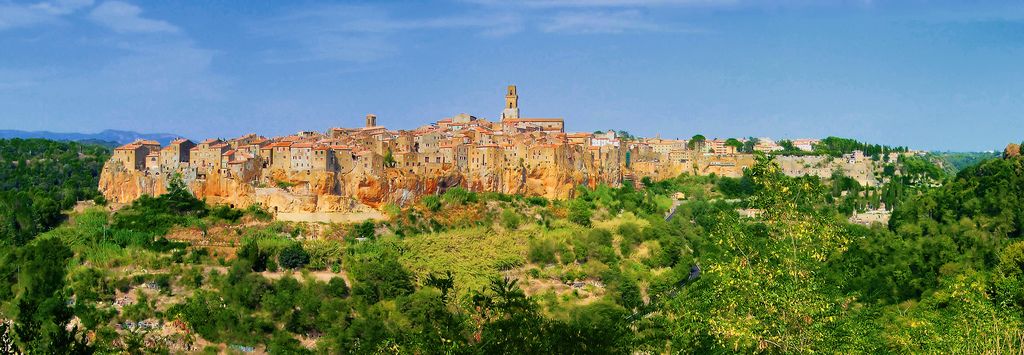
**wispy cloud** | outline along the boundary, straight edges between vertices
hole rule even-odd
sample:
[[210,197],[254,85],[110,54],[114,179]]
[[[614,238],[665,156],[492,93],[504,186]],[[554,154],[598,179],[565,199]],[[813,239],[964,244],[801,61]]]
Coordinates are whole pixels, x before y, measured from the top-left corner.
[[576,34],[612,34],[636,32],[702,32],[677,22],[666,22],[654,15],[665,7],[680,8],[698,8],[703,9],[736,7],[743,0],[528,0],[514,1],[488,0],[463,0],[469,3],[475,4],[492,11],[521,14],[527,24],[524,26],[547,33]]
[[212,72],[212,63],[217,52],[199,47],[191,40],[184,38],[177,38],[164,41],[126,42],[118,42],[115,46],[127,52],[127,54],[111,62],[96,74],[107,82],[112,83],[108,87],[111,92],[121,96],[137,96],[141,98],[169,97],[208,100],[220,100],[228,84],[226,79]]
[[42,2],[31,5],[32,8],[54,15],[66,15],[74,12],[82,8],[92,6],[94,2],[93,0],[55,0],[57,1]]
[[119,33],[175,33],[179,31],[177,27],[165,21],[146,18],[142,16],[142,9],[135,5],[129,3],[118,1],[106,1],[94,9],[90,13],[89,18],[97,23],[105,26]]
[[638,31],[663,31],[667,28],[644,17],[638,10],[623,10],[621,11],[596,11],[564,12],[554,15],[550,21],[540,26],[544,32],[577,33],[618,33]]
[[489,17],[468,15],[424,18],[399,18],[381,7],[339,5],[298,10],[280,17],[257,23],[252,28],[252,34],[279,41],[282,49],[267,53],[269,60],[275,62],[287,62],[317,60],[332,60],[352,62],[371,62],[394,56],[401,52],[396,38],[404,33],[452,30],[470,30],[484,36],[506,36],[522,30],[522,26],[514,16]]
[[[104,126],[118,126],[130,129],[161,130],[180,130],[181,121],[202,110],[215,111],[219,105],[204,105],[204,103],[221,102],[230,95],[232,82],[230,78],[215,72],[213,64],[219,52],[202,47],[174,23],[144,16],[146,11],[136,5],[117,1],[104,2],[89,10],[92,1],[54,1],[45,3],[15,6],[21,13],[41,16],[34,24],[43,25],[43,21],[64,22],[79,34],[74,40],[22,42],[42,52],[90,53],[90,60],[62,62],[48,58],[43,54],[39,63],[15,61],[0,63],[0,105],[5,107],[5,117],[37,117],[40,122],[66,122],[78,115],[101,118]],[[108,27],[113,31],[77,31],[89,27],[82,19]],[[8,14],[6,5],[0,5],[0,18]],[[138,33],[162,35],[158,36],[139,36]],[[18,33],[5,34],[18,39]]]
[[57,0],[55,1],[47,1],[29,4],[24,4],[0,2],[0,30],[22,27],[28,27],[48,23],[56,23],[62,16],[70,14],[78,10],[93,5],[93,0]]

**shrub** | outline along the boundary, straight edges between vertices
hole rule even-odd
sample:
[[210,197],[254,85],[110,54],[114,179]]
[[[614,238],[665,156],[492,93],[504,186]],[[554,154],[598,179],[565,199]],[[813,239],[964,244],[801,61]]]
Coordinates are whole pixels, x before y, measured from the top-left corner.
[[556,253],[559,252],[557,243],[549,238],[534,238],[529,241],[528,252],[528,260],[535,263],[542,264],[552,264],[556,262]]
[[612,246],[612,235],[608,230],[598,228],[589,230],[587,233],[577,236],[573,239],[573,247],[577,261],[584,262],[592,257],[607,263],[611,263],[615,261],[617,257]]
[[341,277],[332,277],[329,281],[327,285],[327,292],[331,295],[335,297],[344,297],[348,296],[349,292],[349,288],[345,282]]
[[441,207],[441,198],[435,195],[430,195],[422,198],[421,202],[425,208],[433,212],[439,211]]
[[368,220],[362,223],[354,225],[353,229],[351,234],[358,238],[366,238],[368,239],[374,237],[375,233],[375,225],[372,221]]
[[465,189],[460,187],[454,187],[456,188],[451,188],[445,191],[441,198],[443,202],[452,205],[464,205],[468,203],[472,203],[477,201],[477,197],[476,194]]
[[387,203],[383,208],[383,212],[391,218],[395,218],[401,215],[402,210],[399,206],[393,203]]
[[258,220],[265,221],[272,219],[271,213],[258,204],[252,204],[246,208],[245,213],[249,214]]
[[506,229],[513,230],[518,228],[521,222],[521,218],[519,214],[514,211],[510,208],[507,208],[502,211],[501,220],[502,224]]
[[248,261],[251,265],[253,272],[260,272],[266,270],[267,266],[267,255],[261,251],[256,241],[253,240],[246,243],[236,252],[236,256],[240,259]]
[[500,271],[505,271],[513,269],[522,265],[523,264],[521,259],[517,257],[513,257],[509,256],[511,257],[506,257],[495,261],[495,267]]
[[1016,242],[1003,249],[999,257],[999,263],[997,266],[993,284],[995,298],[1001,305],[1005,306],[1024,307],[1024,242]]
[[310,256],[300,244],[296,243],[283,249],[278,257],[280,265],[285,268],[293,269],[302,267],[309,263],[310,259]]
[[230,207],[226,205],[216,205],[210,212],[211,215],[217,218],[229,221],[235,222],[243,216],[243,211],[236,209]]
[[635,236],[639,236],[641,231],[639,226],[635,223],[631,222],[625,222],[620,224],[617,230],[619,234],[625,238],[630,238]]
[[529,204],[542,207],[547,206],[549,203],[548,199],[545,198],[541,196],[532,196],[526,198],[525,201]]
[[309,255],[309,265],[306,267],[313,269],[326,269],[331,265],[335,265],[341,262],[344,252],[342,245],[336,241],[319,239],[308,241],[302,245]]
[[588,227],[591,225],[592,205],[581,199],[575,199],[570,203],[569,208],[568,217],[569,221],[582,226]]

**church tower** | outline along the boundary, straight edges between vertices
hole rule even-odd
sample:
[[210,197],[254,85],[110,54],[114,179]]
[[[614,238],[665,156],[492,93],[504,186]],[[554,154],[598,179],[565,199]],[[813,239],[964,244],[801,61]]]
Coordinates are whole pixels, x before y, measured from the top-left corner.
[[507,91],[506,98],[506,102],[504,110],[502,114],[502,120],[509,119],[519,119],[518,97],[516,87],[515,85],[509,85]]
[[376,115],[372,114],[368,114],[366,117],[366,127],[374,127],[377,125],[376,122]]

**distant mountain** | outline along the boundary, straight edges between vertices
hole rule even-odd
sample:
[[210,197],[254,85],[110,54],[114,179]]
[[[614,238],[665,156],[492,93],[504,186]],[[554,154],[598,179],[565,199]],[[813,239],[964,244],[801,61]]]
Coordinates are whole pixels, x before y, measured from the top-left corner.
[[108,129],[98,133],[65,133],[42,131],[0,130],[0,139],[21,138],[40,138],[63,141],[84,141],[104,145],[102,142],[112,142],[118,145],[129,143],[138,139],[155,140],[163,145],[167,145],[172,140],[181,136],[179,135],[164,133],[141,133],[129,131],[113,130]]

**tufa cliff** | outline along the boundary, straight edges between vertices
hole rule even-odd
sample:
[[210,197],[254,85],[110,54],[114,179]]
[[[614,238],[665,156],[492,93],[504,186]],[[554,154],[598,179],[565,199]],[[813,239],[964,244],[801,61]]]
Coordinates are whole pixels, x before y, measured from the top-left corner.
[[[617,184],[622,179],[617,169],[605,174],[580,170],[560,169],[554,166],[525,167],[521,166],[479,174],[466,174],[452,170],[431,174],[417,174],[393,168],[386,169],[378,176],[370,174],[344,174],[327,171],[309,171],[295,172],[278,169],[265,169],[262,176],[255,182],[245,182],[218,172],[211,172],[200,178],[193,174],[178,174],[194,195],[210,203],[225,204],[240,208],[256,204],[275,212],[350,212],[362,210],[368,207],[377,208],[390,203],[405,207],[425,195],[440,193],[449,188],[460,187],[479,192],[496,192],[561,199],[571,198],[577,185]],[[100,176],[99,189],[109,202],[126,204],[143,195],[157,195],[165,193],[169,177],[173,174],[127,169],[118,161],[113,159],[105,164]]]

